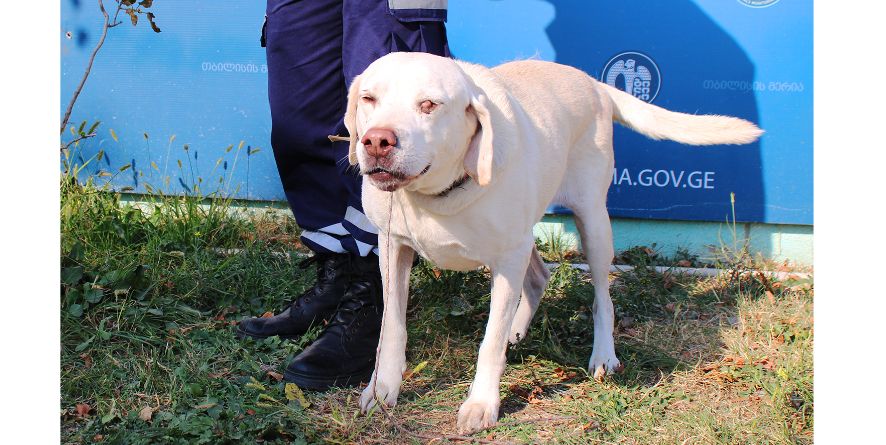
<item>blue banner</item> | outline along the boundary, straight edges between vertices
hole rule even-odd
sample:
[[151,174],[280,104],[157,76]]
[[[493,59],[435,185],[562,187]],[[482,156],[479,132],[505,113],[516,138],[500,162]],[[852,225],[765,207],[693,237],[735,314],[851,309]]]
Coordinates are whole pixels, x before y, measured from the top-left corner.
[[[813,224],[812,166],[813,134],[812,1],[793,0],[670,0],[666,2],[631,0],[507,0],[453,0],[449,2],[449,41],[455,57],[492,66],[510,60],[533,57],[574,66],[645,101],[676,111],[737,116],[759,124],[767,132],[759,142],[744,146],[689,147],[667,141],[653,141],[623,128],[616,128],[616,165],[608,203],[612,217],[722,221],[731,215],[730,193],[735,193],[735,213],[738,221]],[[218,190],[246,199],[284,200],[269,144],[270,132],[264,49],[258,46],[265,2],[177,2],[157,0],[152,9],[162,33],[156,34],[144,22],[133,28],[126,16],[124,24],[111,29],[72,116],[72,122],[102,120],[97,137],[83,142],[77,154],[85,160],[102,149],[106,156],[89,168],[115,173],[122,164],[134,165],[112,179],[115,187],[146,191],[146,186],[169,193],[209,193]],[[62,108],[78,82],[101,29],[101,15],[92,1],[63,0],[61,30]]]

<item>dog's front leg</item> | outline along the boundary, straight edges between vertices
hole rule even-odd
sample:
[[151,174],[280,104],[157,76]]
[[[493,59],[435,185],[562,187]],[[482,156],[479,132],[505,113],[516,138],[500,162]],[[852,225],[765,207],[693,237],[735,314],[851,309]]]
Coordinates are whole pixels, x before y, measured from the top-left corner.
[[380,263],[384,296],[384,309],[382,327],[376,358],[376,367],[368,385],[364,390],[360,399],[361,412],[367,413],[380,399],[388,406],[395,406],[405,368],[405,355],[407,336],[405,320],[407,307],[409,276],[415,252],[408,246],[394,242],[387,236],[379,233],[379,241]]
[[506,352],[509,335],[521,294],[524,276],[527,269],[531,246],[525,249],[503,255],[500,263],[492,266],[492,289],[488,323],[479,351],[475,377],[470,389],[468,398],[461,406],[458,413],[457,427],[460,433],[471,433],[493,426],[497,421],[500,402],[499,393],[500,379],[506,364]]

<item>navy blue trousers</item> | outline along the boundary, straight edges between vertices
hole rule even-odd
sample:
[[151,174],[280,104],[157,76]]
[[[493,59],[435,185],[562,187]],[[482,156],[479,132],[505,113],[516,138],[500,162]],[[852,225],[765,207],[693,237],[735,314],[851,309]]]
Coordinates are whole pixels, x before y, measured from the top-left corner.
[[[374,60],[393,51],[419,51],[449,57],[444,21],[446,17],[445,1],[442,9],[390,9],[388,0],[268,0],[263,40],[266,46],[268,70],[268,89],[272,120],[271,143],[287,200],[302,231],[301,241],[315,252],[346,252],[364,256],[377,251],[377,230],[364,215],[361,200],[361,179],[356,168],[349,165],[347,160],[348,142],[329,142],[328,135],[348,135],[342,119],[345,112],[348,85]],[[413,6],[421,1],[404,2]]]

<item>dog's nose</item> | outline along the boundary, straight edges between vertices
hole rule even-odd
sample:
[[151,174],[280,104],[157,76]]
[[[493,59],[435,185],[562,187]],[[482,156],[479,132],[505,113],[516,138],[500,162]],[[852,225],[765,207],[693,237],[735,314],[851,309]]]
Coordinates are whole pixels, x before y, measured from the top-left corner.
[[370,128],[364,135],[361,142],[365,147],[367,155],[377,158],[382,158],[387,157],[397,142],[396,136],[392,130],[383,128]]

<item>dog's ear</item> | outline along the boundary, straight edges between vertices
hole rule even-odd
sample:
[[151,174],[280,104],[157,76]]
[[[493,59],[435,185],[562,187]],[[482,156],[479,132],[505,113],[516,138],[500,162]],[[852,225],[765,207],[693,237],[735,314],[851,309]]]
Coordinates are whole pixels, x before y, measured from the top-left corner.
[[350,138],[348,157],[350,165],[356,165],[358,161],[356,149],[359,138],[357,126],[357,105],[359,101],[359,94],[360,76],[358,75],[353,80],[349,90],[346,111],[344,118],[344,122],[345,126],[348,131]]
[[487,186],[492,181],[493,164],[496,160],[494,158],[494,140],[493,127],[487,97],[483,94],[479,94],[472,98],[471,103],[466,112],[475,116],[478,122],[476,130],[470,141],[464,160],[464,169],[480,186]]

